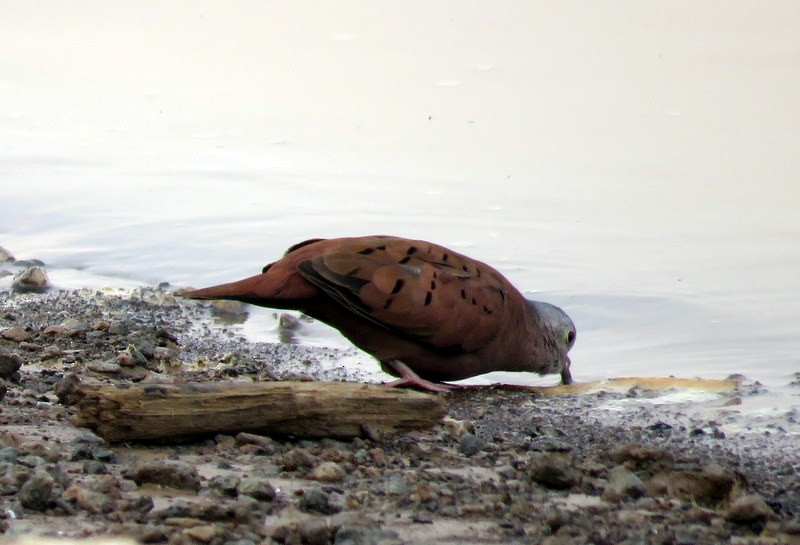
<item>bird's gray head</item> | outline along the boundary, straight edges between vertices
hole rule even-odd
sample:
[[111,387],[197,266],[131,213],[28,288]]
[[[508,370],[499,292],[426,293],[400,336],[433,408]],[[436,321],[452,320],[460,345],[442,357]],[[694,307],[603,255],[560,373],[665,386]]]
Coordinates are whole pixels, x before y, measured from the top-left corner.
[[560,308],[548,303],[528,300],[528,305],[539,318],[550,339],[546,339],[547,360],[542,362],[543,366],[539,374],[551,374],[560,373],[563,384],[568,384],[572,382],[568,353],[574,344],[576,337],[576,328],[571,318]]

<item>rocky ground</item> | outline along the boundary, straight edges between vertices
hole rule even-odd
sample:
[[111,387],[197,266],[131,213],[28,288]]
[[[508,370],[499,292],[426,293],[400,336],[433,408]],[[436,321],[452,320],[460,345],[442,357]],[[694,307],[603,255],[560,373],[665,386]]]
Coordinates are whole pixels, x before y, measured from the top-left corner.
[[212,322],[209,304],[177,300],[166,287],[115,293],[88,291],[33,293],[0,292],[0,389],[4,395],[0,417],[0,528],[7,538],[31,533],[65,537],[129,536],[142,543],[231,544],[333,544],[466,543],[633,544],[800,543],[800,460],[794,413],[759,428],[736,425],[735,397],[757,392],[740,391],[700,408],[647,403],[648,391],[560,396],[499,388],[465,389],[444,395],[450,415],[433,429],[383,439],[297,440],[242,434],[211,437],[186,444],[109,444],[89,431],[70,425],[74,408],[60,404],[56,391],[67,373],[89,381],[120,382],[271,380],[276,378],[351,379],[346,369],[329,369],[338,352],[283,344],[250,343]]

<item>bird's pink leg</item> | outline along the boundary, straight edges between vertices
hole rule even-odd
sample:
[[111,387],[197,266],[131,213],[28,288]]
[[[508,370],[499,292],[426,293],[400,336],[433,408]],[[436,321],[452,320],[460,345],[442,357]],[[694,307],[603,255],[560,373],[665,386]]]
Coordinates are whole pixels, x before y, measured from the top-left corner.
[[411,369],[404,363],[398,360],[392,360],[384,363],[401,375],[400,379],[384,384],[389,387],[416,387],[425,390],[435,392],[446,392],[453,389],[458,388],[458,386],[432,382],[421,378]]

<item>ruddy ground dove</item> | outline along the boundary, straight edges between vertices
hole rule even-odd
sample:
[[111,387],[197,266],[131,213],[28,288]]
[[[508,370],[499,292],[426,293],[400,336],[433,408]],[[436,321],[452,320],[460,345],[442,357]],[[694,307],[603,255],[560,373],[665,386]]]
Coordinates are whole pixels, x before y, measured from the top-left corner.
[[575,341],[575,325],[562,309],[547,303],[527,300],[504,276],[486,264],[432,243],[389,236],[368,236],[364,237],[308,240],[290,247],[281,259],[264,267],[262,273],[236,282],[185,292],[184,297],[199,299],[230,299],[270,308],[298,310],[337,329],[354,344],[379,360],[384,370],[401,379],[389,384],[415,386],[434,391],[449,389],[441,381],[459,380],[493,371],[527,371],[543,375],[560,373],[563,384],[571,383],[569,352]]

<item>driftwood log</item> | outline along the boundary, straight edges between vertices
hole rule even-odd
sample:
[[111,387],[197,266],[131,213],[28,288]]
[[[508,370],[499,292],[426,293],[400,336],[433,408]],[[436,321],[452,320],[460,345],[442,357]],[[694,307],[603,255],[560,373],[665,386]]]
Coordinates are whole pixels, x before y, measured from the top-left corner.
[[380,386],[351,383],[311,382],[213,383],[108,385],[82,384],[74,379],[65,381],[58,394],[63,403],[77,406],[77,414],[73,421],[76,426],[87,427],[110,442],[135,441],[170,441],[208,434],[245,432],[310,438],[390,435],[400,432],[431,427],[447,413],[443,401],[435,396],[418,392]]

